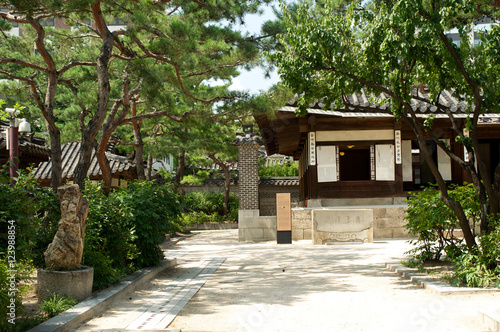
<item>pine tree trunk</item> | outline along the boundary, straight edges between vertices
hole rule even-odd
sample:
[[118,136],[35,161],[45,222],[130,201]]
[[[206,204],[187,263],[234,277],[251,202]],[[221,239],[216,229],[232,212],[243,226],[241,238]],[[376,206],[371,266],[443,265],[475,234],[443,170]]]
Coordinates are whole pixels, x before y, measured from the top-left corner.
[[223,170],[225,179],[224,184],[224,195],[223,208],[223,212],[225,220],[229,219],[228,218],[229,209],[228,205],[229,205],[230,184],[230,176],[229,167],[228,165],[224,165]]
[[[51,164],[52,168],[51,179],[51,187],[54,192],[57,192],[57,188],[62,185],[62,150],[60,138],[60,132],[57,128],[56,130],[49,130],[50,143],[51,155]],[[51,126],[46,126],[49,128]]]
[[91,138],[91,137],[86,129],[82,137],[78,162],[75,168],[73,176],[73,182],[79,185],[81,191],[85,186],[85,181],[90,165],[93,152],[95,145],[95,140]]
[[135,156],[136,167],[138,179],[141,180],[145,180],[146,178],[145,174],[144,163],[143,154],[144,144],[142,140],[142,136],[140,132],[140,127],[135,125],[134,126],[134,135],[136,147]]
[[[135,151],[136,168],[137,174],[139,180],[144,180],[146,179],[145,175],[143,155],[143,150],[144,144],[142,139],[142,135],[140,131],[140,123],[136,120],[132,120],[134,136],[136,150]],[[132,108],[132,116],[136,116],[136,105],[134,104]]]
[[153,159],[151,153],[148,153],[147,164],[147,171],[146,178],[147,180],[151,180],[152,176],[152,169]]
[[96,110],[89,122],[85,126],[85,119],[80,119],[80,123],[82,130],[82,142],[79,161],[75,169],[74,180],[83,190],[85,184],[85,180],[91,162],[92,150],[94,147],[96,137],[103,124],[107,114],[110,90],[109,73],[108,64],[112,54],[114,38],[112,34],[107,27],[102,16],[100,1],[92,5],[92,13],[97,28],[101,34],[103,43],[99,54],[97,58],[97,66],[98,94]]
[[183,177],[183,173],[185,169],[185,150],[183,149],[181,149],[179,155],[179,160],[176,174],[175,179],[175,183],[177,187],[179,187],[181,183]]
[[106,151],[107,145],[109,141],[109,137],[101,138],[97,151],[97,157],[99,165],[101,170],[104,187],[104,193],[107,197],[111,189],[112,181],[112,172],[109,161],[106,155]]

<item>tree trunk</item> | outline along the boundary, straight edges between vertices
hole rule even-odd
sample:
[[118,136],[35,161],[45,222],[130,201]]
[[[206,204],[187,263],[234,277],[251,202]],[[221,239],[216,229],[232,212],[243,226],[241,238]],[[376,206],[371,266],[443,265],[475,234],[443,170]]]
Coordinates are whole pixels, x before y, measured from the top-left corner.
[[[144,180],[146,179],[145,175],[143,155],[143,150],[144,144],[142,139],[142,135],[140,131],[141,127],[140,123],[137,119],[132,121],[133,127],[134,137],[136,149],[135,153],[136,165],[137,175],[139,180]],[[135,102],[132,106],[132,115],[133,117],[137,115],[136,104],[135,106]]]
[[[62,185],[62,150],[60,136],[60,132],[58,129],[54,130],[49,130],[50,143],[51,155],[51,164],[52,168],[51,179],[51,187],[54,192],[57,192],[57,188]],[[51,127],[47,126],[49,128]]]
[[433,159],[426,142],[424,133],[417,123],[417,120],[412,111],[408,111],[412,114],[412,119],[407,119],[407,121],[411,121],[410,125],[414,130],[420,146],[421,153],[435,179],[440,190],[442,201],[455,212],[463,232],[466,244],[470,252],[477,252],[477,245],[468,220],[460,203],[452,199],[448,194],[448,188],[445,181],[442,177],[436,164]]
[[[128,75],[126,72],[122,87],[122,99],[115,100],[107,120],[102,129],[102,133],[97,154],[98,161],[103,175],[104,187],[105,194],[108,195],[110,191],[112,183],[112,172],[109,161],[106,155],[107,146],[112,134],[130,112],[131,106],[131,96],[138,92],[140,89],[140,83],[134,90],[130,91],[129,90],[130,83],[128,79]],[[135,112],[136,104],[135,99],[132,103],[132,108]],[[120,107],[122,107],[121,111],[119,112]]]
[[78,162],[75,168],[73,176],[73,180],[76,185],[77,183],[82,191],[85,186],[85,181],[90,165],[94,148],[95,148],[95,138],[93,140],[86,129],[82,134],[82,139],[80,149]]
[[102,16],[100,2],[92,4],[92,13],[96,26],[102,37],[103,44],[97,59],[98,98],[97,99],[97,105],[95,113],[86,126],[85,119],[80,118],[80,125],[82,129],[82,142],[79,161],[75,169],[74,178],[74,182],[78,184],[83,190],[88,170],[90,166],[92,151],[96,137],[103,124],[107,114],[110,90],[109,74],[108,63],[111,57],[112,53],[114,39],[112,34],[107,27]]
[[136,145],[135,158],[136,163],[137,175],[139,180],[144,180],[146,179],[144,166],[144,162],[143,155],[144,145],[141,134],[139,125],[134,124],[134,136]]
[[225,220],[229,219],[228,218],[229,209],[228,204],[229,204],[230,184],[230,178],[229,165],[225,165],[222,167],[223,169],[225,179],[224,184],[224,195],[223,208],[223,212]]
[[229,202],[230,184],[230,176],[229,167],[233,165],[235,163],[229,163],[221,161],[216,158],[214,154],[210,153],[208,155],[210,159],[215,162],[218,166],[222,168],[224,175],[224,193],[223,210],[223,214],[226,220],[227,220],[229,210],[228,207]]
[[181,183],[183,177],[183,173],[185,169],[185,150],[183,149],[181,149],[179,155],[179,160],[176,174],[175,179],[175,185],[179,187]]
[[98,145],[97,152],[97,157],[99,165],[101,170],[104,187],[104,193],[107,197],[111,189],[112,181],[112,172],[109,161],[105,153],[109,139],[109,137],[105,138],[101,138],[101,139]]
[[150,153],[148,153],[147,164],[147,171],[146,178],[147,180],[151,180],[152,176],[152,167],[153,161],[152,154]]

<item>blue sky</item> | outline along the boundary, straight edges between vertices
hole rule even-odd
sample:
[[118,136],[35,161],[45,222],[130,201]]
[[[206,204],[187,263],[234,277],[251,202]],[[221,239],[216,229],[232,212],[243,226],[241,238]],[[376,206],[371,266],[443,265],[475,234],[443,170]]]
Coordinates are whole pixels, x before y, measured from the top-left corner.
[[[240,76],[233,80],[233,84],[229,87],[234,90],[246,90],[256,94],[261,90],[266,90],[279,81],[278,75],[275,71],[271,74],[271,78],[266,78],[264,71],[260,68],[255,68],[249,71],[242,70]],[[245,20],[245,25],[240,29],[255,35],[259,34],[262,23],[270,19],[274,19],[274,15],[271,8],[267,7],[262,15],[252,14],[254,15],[248,15]]]

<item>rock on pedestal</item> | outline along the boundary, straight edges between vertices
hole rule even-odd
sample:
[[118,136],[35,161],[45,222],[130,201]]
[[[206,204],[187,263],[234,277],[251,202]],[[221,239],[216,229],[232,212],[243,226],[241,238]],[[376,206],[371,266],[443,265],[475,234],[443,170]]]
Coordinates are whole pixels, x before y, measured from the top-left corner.
[[83,252],[86,222],[89,206],[88,202],[80,193],[79,187],[77,184],[60,186],[57,191],[58,198],[61,203],[61,220],[59,221],[58,228],[53,241],[48,247],[44,254],[47,268],[60,271],[80,269]]
[[92,292],[93,276],[94,271],[92,267],[82,267],[81,263],[83,252],[85,235],[86,221],[89,208],[89,203],[85,198],[81,196],[78,184],[60,186],[56,192],[61,205],[61,220],[59,221],[58,228],[53,241],[48,247],[44,254],[47,270],[39,269],[37,277],[37,293],[39,302],[45,300],[48,295],[53,293],[69,296],[79,301],[81,301],[91,296]]

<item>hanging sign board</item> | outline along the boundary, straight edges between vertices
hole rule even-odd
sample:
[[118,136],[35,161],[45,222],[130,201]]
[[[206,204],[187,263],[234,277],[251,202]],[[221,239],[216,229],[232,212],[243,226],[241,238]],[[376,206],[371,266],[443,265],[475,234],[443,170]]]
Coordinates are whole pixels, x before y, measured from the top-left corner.
[[316,164],[316,133],[314,132],[309,132],[309,165],[315,166]]
[[402,164],[402,149],[401,144],[402,146],[401,137],[401,130],[395,130],[395,160],[396,164]]

